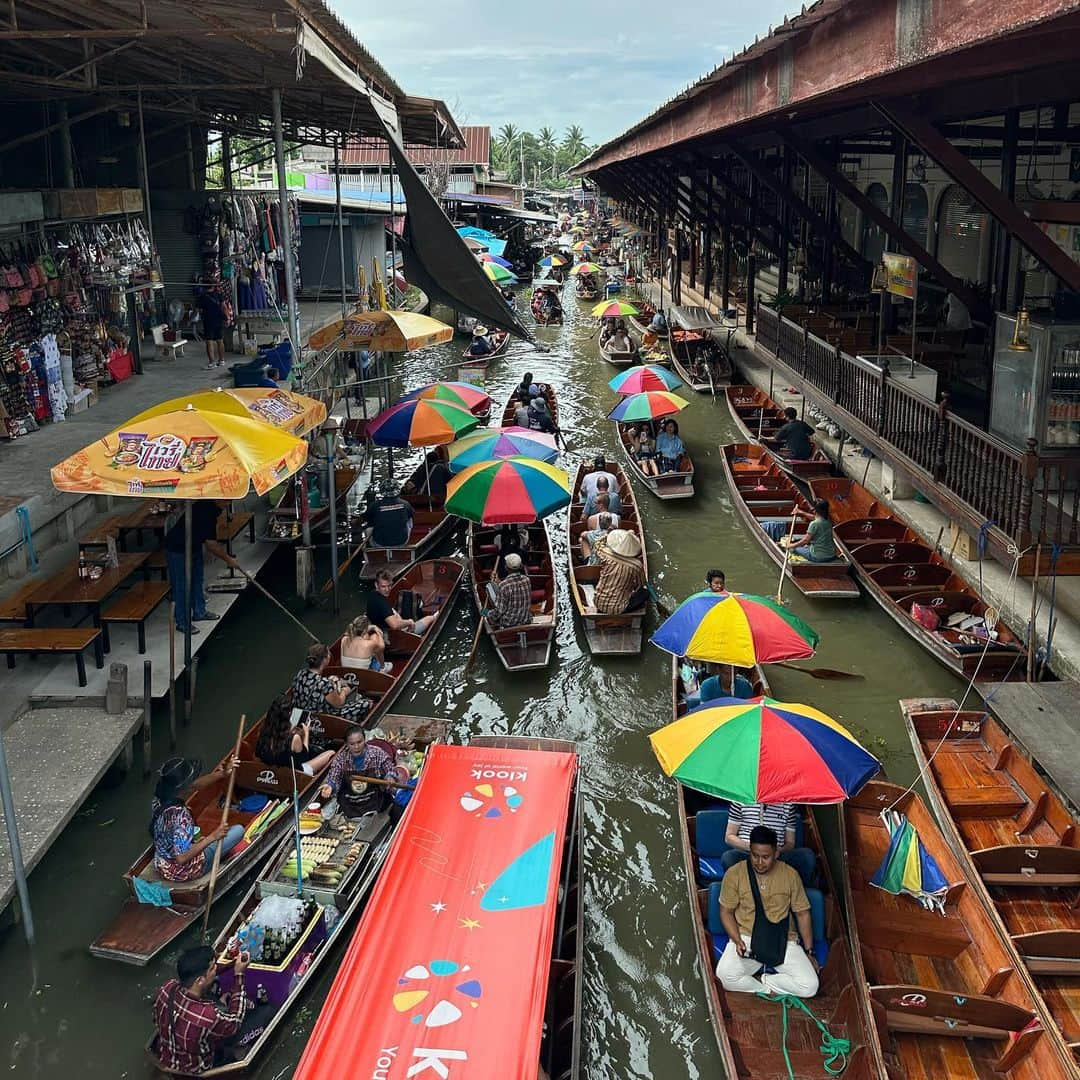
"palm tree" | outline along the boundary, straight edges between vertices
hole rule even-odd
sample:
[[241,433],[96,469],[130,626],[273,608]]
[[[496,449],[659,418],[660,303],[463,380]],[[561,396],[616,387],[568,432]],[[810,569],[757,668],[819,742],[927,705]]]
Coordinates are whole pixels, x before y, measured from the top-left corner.
[[511,144],[515,142],[521,133],[512,122],[502,125],[498,132],[498,137],[503,147],[504,152],[508,152]]
[[563,142],[563,149],[571,160],[575,162],[585,156],[588,148],[583,129],[576,124],[567,127]]
[[555,132],[549,126],[544,126],[538,132],[536,138],[541,154],[552,162],[552,176],[554,177],[557,167],[557,145]]

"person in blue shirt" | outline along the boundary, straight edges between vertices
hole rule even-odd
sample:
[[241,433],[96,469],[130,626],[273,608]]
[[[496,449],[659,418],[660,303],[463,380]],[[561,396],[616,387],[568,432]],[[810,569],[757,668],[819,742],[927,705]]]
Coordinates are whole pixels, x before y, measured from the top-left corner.
[[482,357],[488,355],[492,352],[492,346],[487,336],[488,332],[486,327],[478,326],[473,329],[473,337],[468,349],[469,355],[475,357]]
[[663,472],[672,472],[678,470],[680,459],[685,453],[685,446],[677,432],[677,424],[671,419],[664,422],[663,427],[656,439],[656,450],[660,457],[661,468]]
[[667,329],[666,319],[661,311],[657,310],[650,323],[650,328],[656,332],[660,332]]

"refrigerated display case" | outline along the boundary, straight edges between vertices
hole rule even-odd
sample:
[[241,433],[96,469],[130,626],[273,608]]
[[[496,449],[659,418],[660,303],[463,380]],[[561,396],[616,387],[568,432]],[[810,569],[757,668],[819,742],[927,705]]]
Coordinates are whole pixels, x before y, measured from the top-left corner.
[[1016,324],[1015,317],[999,313],[995,324],[993,377],[990,433],[1021,451],[1030,437],[1036,439],[1041,452],[1080,448],[1080,322],[1031,322],[1028,337],[1030,352],[1011,348]]

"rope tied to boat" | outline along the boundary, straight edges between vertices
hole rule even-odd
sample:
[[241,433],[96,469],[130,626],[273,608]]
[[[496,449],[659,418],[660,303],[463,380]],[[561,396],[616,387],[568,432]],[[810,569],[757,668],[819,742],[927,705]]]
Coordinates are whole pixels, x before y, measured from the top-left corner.
[[852,1049],[851,1040],[833,1035],[826,1024],[817,1018],[803,999],[789,994],[772,995],[760,992],[755,995],[767,1001],[776,1002],[782,1006],[782,1047],[789,1080],[796,1080],[791,1062],[787,1043],[788,1039],[789,1013],[792,1008],[797,1008],[806,1014],[819,1030],[822,1042],[818,1048],[824,1059],[823,1067],[830,1076],[838,1076],[844,1072],[848,1063],[848,1055]]

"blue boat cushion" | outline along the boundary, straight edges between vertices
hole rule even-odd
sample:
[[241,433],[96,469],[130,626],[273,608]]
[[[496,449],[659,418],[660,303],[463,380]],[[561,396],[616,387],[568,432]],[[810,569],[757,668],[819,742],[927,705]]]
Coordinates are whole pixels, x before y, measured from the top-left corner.
[[695,847],[698,857],[698,866],[699,874],[703,882],[707,882],[719,879],[724,875],[719,860],[728,847],[724,838],[728,820],[728,806],[724,804],[712,809],[699,811],[696,815]]
[[[829,946],[826,936],[824,896],[820,890],[815,888],[807,888],[806,892],[810,905],[813,939],[813,952],[820,966],[824,966],[828,956]],[[718,962],[729,940],[720,917],[720,897],[722,882],[714,881],[709,886],[707,913],[707,928],[712,939],[713,962]],[[771,973],[774,969],[766,968],[766,973]]]

